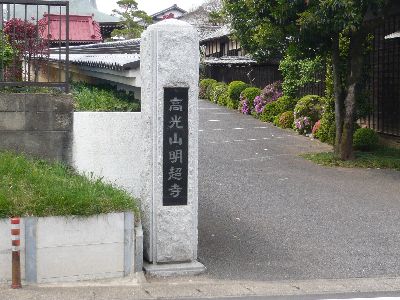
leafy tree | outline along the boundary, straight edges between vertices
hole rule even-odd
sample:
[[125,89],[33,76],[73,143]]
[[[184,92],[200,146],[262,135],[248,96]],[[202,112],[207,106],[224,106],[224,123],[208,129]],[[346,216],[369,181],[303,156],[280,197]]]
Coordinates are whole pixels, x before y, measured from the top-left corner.
[[370,33],[388,14],[397,1],[393,0],[263,0],[256,1],[241,0],[225,0],[225,6],[232,20],[232,24],[243,47],[250,52],[259,60],[270,58],[282,58],[287,51],[296,52],[298,57],[309,58],[314,58],[318,55],[330,58],[333,69],[333,79],[334,85],[336,130],[335,155],[344,160],[348,160],[354,157],[352,145],[353,137],[353,130],[356,117],[356,100],[362,91],[360,86],[364,64],[364,57],[363,53]]
[[222,0],[206,0],[202,5],[202,6],[208,14],[208,22],[212,24],[213,25],[222,25],[227,23],[227,16],[224,9],[223,5]]
[[0,71],[6,67],[12,62],[14,57],[16,54],[16,50],[13,49],[10,44],[8,40],[4,35],[4,32],[0,31],[0,37],[1,35],[0,44]]
[[152,18],[143,11],[138,9],[138,3],[134,0],[120,0],[116,2],[120,8],[112,11],[121,18],[123,27],[122,29],[117,29],[113,30],[112,35],[114,37],[123,37],[127,39],[139,38],[141,34],[148,25],[152,24]]
[[48,58],[50,53],[49,50],[49,41],[43,37],[46,33],[47,23],[43,22],[35,23],[17,18],[13,18],[5,22],[4,29],[5,42],[2,48],[7,49],[8,45],[12,48],[7,50],[7,60],[5,65],[6,69],[5,75],[7,80],[17,81],[22,80],[22,61],[25,61],[29,69],[31,66],[31,62],[33,61],[34,72],[37,75],[41,66]]

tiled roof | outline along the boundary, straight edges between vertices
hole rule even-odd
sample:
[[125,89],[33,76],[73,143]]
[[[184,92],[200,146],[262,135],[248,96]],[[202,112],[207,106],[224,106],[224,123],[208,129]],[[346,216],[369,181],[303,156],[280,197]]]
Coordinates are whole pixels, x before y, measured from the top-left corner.
[[[92,67],[123,71],[138,68],[140,65],[140,54],[111,54],[113,55],[105,54],[70,54],[69,60],[71,64]],[[50,54],[50,60],[60,61],[60,58],[59,54]],[[65,60],[65,54],[61,54],[61,61],[64,62]]]
[[[134,54],[140,52],[140,39],[132,39],[128,40],[111,42],[92,44],[87,45],[73,46],[69,47],[70,54],[115,54],[113,53],[120,54]],[[52,48],[50,53],[58,53],[59,48]],[[61,48],[61,53],[65,52],[65,48]]]
[[174,4],[174,5],[168,8],[156,13],[150,16],[153,17],[153,18],[158,16],[161,15],[162,15],[171,10],[177,10],[183,13],[187,13],[186,11],[178,7],[177,4]]
[[[93,21],[92,16],[80,16],[71,15],[69,18],[69,23],[70,27],[69,34],[69,41],[72,43],[93,43],[102,41],[102,37],[100,27],[98,23]],[[43,38],[47,39],[48,37],[50,41],[66,41],[65,23],[66,24],[66,15],[52,15],[47,15],[39,21],[39,24],[43,24],[44,28],[42,32]]]
[[227,65],[238,64],[242,65],[245,64],[249,65],[258,63],[256,61],[250,57],[246,56],[222,56],[224,57],[216,58],[212,58],[212,57],[204,59],[204,64],[211,65]]
[[[98,10],[93,0],[71,0],[69,5],[70,9],[70,15],[90,16],[94,15],[94,20],[100,23],[115,23],[120,22],[120,19],[114,16],[111,16]],[[37,18],[37,14],[39,19],[42,18],[45,13],[49,13],[47,6],[39,5],[40,6],[32,5],[27,5],[27,17],[28,21],[31,17]],[[15,17],[23,19],[25,18],[25,6],[16,4],[15,7]],[[50,14],[60,14],[60,9],[58,6],[50,7]],[[11,17],[13,18],[14,14],[13,7],[11,4]],[[65,14],[65,8],[62,9],[62,14]],[[4,10],[4,16],[6,16],[6,10]],[[47,1],[52,1],[50,0],[44,0]]]
[[211,40],[217,39],[225,36],[229,36],[232,32],[232,31],[230,27],[231,26],[225,25],[214,31],[200,40],[202,41],[200,42],[205,42]]

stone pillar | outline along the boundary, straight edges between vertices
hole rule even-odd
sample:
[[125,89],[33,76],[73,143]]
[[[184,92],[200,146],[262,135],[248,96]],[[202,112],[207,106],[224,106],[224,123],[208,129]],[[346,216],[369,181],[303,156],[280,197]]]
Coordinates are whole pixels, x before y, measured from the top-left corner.
[[148,263],[144,265],[146,272],[157,275],[192,274],[204,271],[204,266],[197,262],[198,228],[198,109],[199,47],[198,33],[194,27],[184,22],[173,19],[169,19],[150,26],[142,35],[141,46],[142,110],[143,119],[144,155],[145,162],[142,177],[143,184],[142,203],[142,221],[144,232],[144,254]]

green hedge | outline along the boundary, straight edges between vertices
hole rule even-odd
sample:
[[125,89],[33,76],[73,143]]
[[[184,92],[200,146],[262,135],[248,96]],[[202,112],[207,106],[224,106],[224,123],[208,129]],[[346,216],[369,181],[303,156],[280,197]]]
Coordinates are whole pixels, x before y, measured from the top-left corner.
[[68,166],[56,163],[49,163],[42,160],[36,160],[8,152],[0,152],[0,219],[15,216],[23,217],[30,216],[42,217],[53,216],[86,216],[116,212],[133,211],[138,215],[139,211],[137,202],[128,193],[118,189],[110,184],[104,183],[101,179],[89,178],[78,174]]
[[279,127],[284,128],[293,128],[294,118],[294,112],[292,111],[287,111],[283,113],[279,116],[278,125]]
[[249,87],[249,85],[241,81],[232,81],[228,86],[228,93],[229,99],[227,105],[228,108],[237,109],[240,100],[240,96],[243,91],[247,88]]
[[379,140],[378,135],[373,129],[367,128],[360,128],[355,131],[353,138],[353,145],[355,149],[364,151],[368,151],[373,150],[377,147]]
[[273,122],[276,116],[279,115],[278,107],[276,101],[267,104],[264,109],[260,116],[260,120],[264,122]]
[[217,83],[217,81],[213,79],[204,79],[200,81],[199,86],[199,97],[202,99],[207,99],[209,100],[207,93],[208,89],[209,86],[213,84]]
[[216,83],[212,85],[211,84],[212,88],[210,92],[210,101],[215,102],[213,103],[218,103],[218,101],[221,95],[222,95],[228,91],[228,86],[224,83]]
[[313,125],[314,124],[319,120],[320,120],[322,115],[323,109],[323,105],[324,101],[322,97],[315,95],[307,95],[300,99],[297,103],[294,109],[294,115],[295,119],[306,117],[310,118],[311,121]]

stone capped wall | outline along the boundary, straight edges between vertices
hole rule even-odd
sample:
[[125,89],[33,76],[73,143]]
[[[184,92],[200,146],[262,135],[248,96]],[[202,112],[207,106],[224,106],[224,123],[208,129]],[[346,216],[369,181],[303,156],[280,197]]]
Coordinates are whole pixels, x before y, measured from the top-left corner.
[[68,163],[71,161],[73,114],[73,101],[71,95],[33,94],[6,94],[0,94],[0,150],[8,150],[25,153],[40,158],[51,160],[62,161]]

